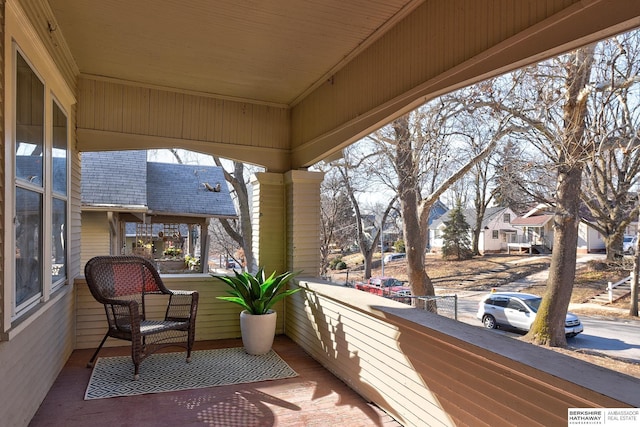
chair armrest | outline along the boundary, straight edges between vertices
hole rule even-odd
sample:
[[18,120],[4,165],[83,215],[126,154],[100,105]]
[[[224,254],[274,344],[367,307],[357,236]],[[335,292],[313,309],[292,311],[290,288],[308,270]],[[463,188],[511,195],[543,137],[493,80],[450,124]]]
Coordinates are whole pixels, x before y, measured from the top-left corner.
[[165,320],[182,321],[187,321],[196,317],[199,295],[197,291],[174,290],[170,290],[170,297],[165,318]]
[[110,329],[114,329],[135,335],[140,333],[140,325],[141,319],[139,311],[139,306],[138,302],[131,300],[123,300],[109,299],[104,302]]

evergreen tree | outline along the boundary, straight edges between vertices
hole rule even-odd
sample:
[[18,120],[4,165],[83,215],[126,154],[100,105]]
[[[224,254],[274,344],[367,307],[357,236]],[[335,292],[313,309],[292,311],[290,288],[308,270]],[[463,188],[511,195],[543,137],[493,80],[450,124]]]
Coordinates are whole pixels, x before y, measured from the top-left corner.
[[443,231],[443,242],[442,252],[444,258],[453,257],[455,256],[457,260],[469,259],[472,255],[470,236],[470,227],[464,216],[461,204],[459,200],[455,207],[451,212],[448,220],[444,221],[445,227]]

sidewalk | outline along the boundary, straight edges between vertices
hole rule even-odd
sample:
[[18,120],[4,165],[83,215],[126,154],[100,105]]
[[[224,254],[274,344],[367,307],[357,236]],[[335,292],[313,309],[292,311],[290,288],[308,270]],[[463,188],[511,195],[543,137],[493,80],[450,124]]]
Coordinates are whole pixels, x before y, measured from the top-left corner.
[[[514,281],[508,284],[500,286],[500,291],[508,291],[519,292],[533,285],[545,283],[548,278],[548,270],[545,270]],[[576,269],[583,268],[590,260],[603,259],[607,256],[603,254],[585,254],[583,255],[578,255],[576,261]],[[519,263],[526,262],[527,259],[515,261],[513,263]],[[551,255],[548,256],[549,262],[551,259]],[[540,259],[539,255],[536,259]]]

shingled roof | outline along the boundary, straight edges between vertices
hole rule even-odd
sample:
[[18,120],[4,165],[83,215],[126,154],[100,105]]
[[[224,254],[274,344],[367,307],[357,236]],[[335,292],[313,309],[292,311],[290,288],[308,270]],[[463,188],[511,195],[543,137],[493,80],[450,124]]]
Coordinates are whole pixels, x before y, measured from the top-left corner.
[[147,162],[147,152],[142,150],[112,152],[87,152],[82,154],[82,206],[87,207],[120,210],[142,210],[152,215],[168,215],[202,217],[237,217],[221,167]]

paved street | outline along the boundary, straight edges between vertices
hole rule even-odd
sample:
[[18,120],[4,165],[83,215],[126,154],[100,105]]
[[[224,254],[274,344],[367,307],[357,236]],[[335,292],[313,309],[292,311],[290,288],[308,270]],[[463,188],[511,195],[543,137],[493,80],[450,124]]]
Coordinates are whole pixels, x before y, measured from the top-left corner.
[[[568,346],[595,351],[606,354],[613,357],[627,359],[640,362],[640,320],[621,320],[610,318],[602,318],[588,317],[581,315],[580,318],[584,326],[584,332],[576,337],[568,340]],[[486,292],[469,292],[458,293],[458,320],[480,328],[483,327],[481,322],[475,317],[479,300]],[[523,335],[516,332],[506,331],[499,329],[494,332],[516,337]]]

